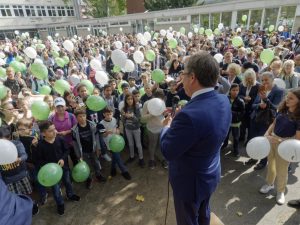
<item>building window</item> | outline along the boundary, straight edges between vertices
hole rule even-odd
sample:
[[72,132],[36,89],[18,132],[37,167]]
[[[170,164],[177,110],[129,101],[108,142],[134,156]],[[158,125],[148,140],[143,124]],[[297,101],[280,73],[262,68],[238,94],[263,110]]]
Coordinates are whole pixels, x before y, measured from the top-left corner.
[[232,12],[222,12],[222,22],[225,28],[226,27],[230,27],[231,25],[232,16]]
[[58,16],[66,16],[65,7],[63,6],[57,6]]
[[282,6],[281,9],[281,14],[279,18],[278,25],[281,25],[289,27],[291,29],[293,25],[294,21],[294,19],[296,11],[296,6]]
[[265,10],[264,27],[264,28],[268,28],[270,25],[274,25],[275,27],[277,20],[279,8],[269,8]]
[[46,13],[45,6],[36,6],[37,8],[37,12],[38,16],[43,17],[41,16],[46,16]]
[[200,21],[201,27],[205,28],[209,28],[209,14],[201,14],[200,17]]
[[12,16],[11,10],[9,6],[10,5],[0,5],[0,9],[2,17],[8,17]]
[[262,14],[262,10],[251,10],[250,26],[251,31],[252,30],[256,30],[260,27],[261,23]]
[[[249,10],[241,10],[243,11],[238,11],[237,16],[237,23],[238,27],[246,27],[249,19],[248,17],[249,13]],[[246,21],[242,21],[244,20],[242,19],[245,14],[247,17]]]
[[67,16],[74,16],[74,11],[73,7],[69,6],[65,8],[67,8]]
[[211,24],[210,22],[211,26],[211,29],[215,30],[213,29],[218,28],[218,26],[220,22],[220,13],[211,13],[211,18],[210,16],[211,20]]
[[35,11],[34,6],[25,6],[25,11],[27,16],[30,17],[35,17],[36,15]]
[[199,19],[199,15],[192,15],[191,18],[191,22],[193,25],[197,25],[200,26]]
[[55,17],[57,15],[56,12],[55,6],[47,6],[48,14],[48,15],[52,17],[52,16]]
[[15,16],[19,16],[17,17],[21,16],[19,17],[24,17],[24,12],[22,6],[14,5],[13,4],[13,8]]

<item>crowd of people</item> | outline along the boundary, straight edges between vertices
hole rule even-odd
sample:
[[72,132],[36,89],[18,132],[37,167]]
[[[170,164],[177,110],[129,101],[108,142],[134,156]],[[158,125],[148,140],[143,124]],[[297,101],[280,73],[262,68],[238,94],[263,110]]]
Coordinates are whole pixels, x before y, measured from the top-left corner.
[[[11,40],[7,39],[0,42],[0,61],[3,72],[0,76],[0,80],[7,89],[7,93],[1,99],[1,117],[0,138],[10,140],[15,144],[18,151],[18,158],[13,167],[0,167],[1,176],[10,191],[17,194],[32,195],[33,187],[39,194],[39,199],[34,199],[33,216],[39,212],[38,206],[47,203],[48,191],[37,180],[37,175],[40,168],[47,163],[58,163],[63,169],[63,180],[68,200],[79,201],[80,197],[73,192],[73,185],[70,174],[70,163],[74,166],[82,159],[88,163],[93,171],[86,182],[86,188],[92,188],[94,177],[100,182],[105,182],[107,178],[101,172],[103,159],[111,164],[110,176],[116,176],[118,167],[124,179],[131,180],[129,164],[136,163],[142,168],[155,169],[158,165],[168,170],[168,163],[160,152],[160,137],[164,118],[183,107],[191,99],[185,92],[182,80],[185,75],[185,64],[190,56],[206,50],[213,56],[222,54],[222,58],[215,57],[219,64],[220,74],[214,91],[228,96],[232,112],[232,124],[221,149],[227,149],[231,133],[233,144],[230,148],[233,158],[240,157],[240,146],[246,144],[251,139],[258,136],[268,136],[272,144],[272,150],[269,156],[259,161],[251,159],[245,163],[250,165],[255,164],[254,170],[260,170],[268,165],[267,184],[260,189],[261,193],[267,193],[274,188],[274,181],[277,175],[277,202],[283,205],[285,187],[287,182],[289,163],[282,159],[276,151],[279,143],[286,139],[293,138],[300,139],[300,92],[298,88],[300,75],[300,34],[292,34],[288,32],[242,31],[223,30],[219,35],[209,36],[203,34],[185,35],[170,29],[166,33],[162,32],[147,34],[120,34],[101,36],[72,37],[73,51],[65,49],[63,42],[68,38],[50,37],[43,41],[24,36]],[[37,99],[42,99],[51,109],[48,120],[40,121],[31,114],[31,104]],[[125,139],[127,144],[128,158],[121,157],[122,153],[110,151],[109,139],[115,134],[121,134]],[[112,56],[115,50],[121,51],[134,65],[134,69],[129,71],[120,65],[116,65]],[[158,98],[165,102],[166,110],[160,115],[152,115],[148,109],[149,99]],[[87,107],[86,100],[91,95],[103,97],[107,107],[99,111],[94,111]],[[64,215],[64,202],[59,183],[52,187],[53,196],[57,205],[58,215]],[[43,63],[47,68],[47,77],[41,80],[31,72],[32,63]],[[105,82],[99,82],[96,67],[90,63],[96,59],[109,79]],[[264,49],[272,49],[275,55],[268,65],[259,56]],[[54,87],[57,80],[66,80],[72,88],[62,93]],[[153,71],[158,69],[164,72],[164,80],[159,83],[152,79]],[[35,48],[37,54],[35,59],[27,55],[25,49],[30,46]],[[11,65],[16,61],[26,64],[26,68],[20,71]],[[241,36],[243,45],[237,46],[231,40],[236,36]],[[133,54],[137,51],[143,53],[142,61],[136,60]],[[286,88],[278,87],[273,79],[279,79],[284,82]],[[42,95],[43,86],[48,86],[52,90],[46,95]],[[80,81],[89,80],[93,85],[92,93],[86,84]],[[146,57],[148,50],[153,50],[155,58]],[[63,66],[57,58],[67,59]],[[170,39],[176,39],[176,45],[171,44]],[[300,206],[300,202],[296,201],[291,204]],[[143,155],[149,155],[147,163]]]

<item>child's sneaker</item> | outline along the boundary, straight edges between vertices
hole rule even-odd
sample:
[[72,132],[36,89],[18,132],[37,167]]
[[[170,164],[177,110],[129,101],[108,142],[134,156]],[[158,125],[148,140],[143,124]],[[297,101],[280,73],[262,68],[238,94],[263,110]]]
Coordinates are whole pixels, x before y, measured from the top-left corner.
[[117,171],[116,168],[111,168],[111,173],[109,174],[113,177],[115,177],[117,175]]
[[61,205],[57,205],[57,212],[60,216],[64,215],[64,209],[65,211],[64,204]]
[[32,216],[34,216],[38,214],[39,212],[39,208],[37,203],[34,203],[33,205],[32,212]]
[[169,165],[167,161],[165,160],[162,161],[162,166],[164,169],[168,169]]
[[102,157],[108,162],[111,162],[112,160],[110,156],[106,153],[106,155],[105,153]]
[[130,157],[128,158],[130,159],[126,160],[125,165],[130,164],[135,161],[135,157]]
[[75,201],[80,201],[80,197],[74,194],[72,196],[68,197],[68,200]]
[[43,205],[47,203],[48,193],[45,194],[45,195],[41,197],[40,201],[40,205]]
[[96,176],[96,178],[97,178],[99,182],[106,182],[106,178],[100,174],[100,175]]
[[139,159],[139,163],[138,163],[141,168],[144,168],[145,166],[145,164],[144,159]]
[[125,171],[127,172],[123,172],[122,175],[126,180],[131,180],[131,174],[130,176],[129,172]]

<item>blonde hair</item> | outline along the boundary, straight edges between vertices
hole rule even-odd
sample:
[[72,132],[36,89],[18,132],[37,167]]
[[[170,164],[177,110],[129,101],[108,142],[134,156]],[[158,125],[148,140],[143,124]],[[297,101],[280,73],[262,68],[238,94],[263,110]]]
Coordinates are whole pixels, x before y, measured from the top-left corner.
[[285,76],[287,76],[291,74],[286,74],[285,68],[288,66],[291,66],[292,68],[292,72],[294,70],[295,64],[293,60],[288,60],[284,62],[282,68],[282,74]]
[[247,82],[247,78],[252,78],[253,80],[253,84],[251,85],[255,85],[256,81],[256,75],[255,71],[251,68],[247,69],[244,73],[244,76],[243,77],[242,82],[245,87],[249,86]]
[[241,69],[240,65],[239,65],[235,63],[232,63],[228,65],[227,72],[232,69],[232,71],[233,69],[236,76],[240,74],[241,73]]

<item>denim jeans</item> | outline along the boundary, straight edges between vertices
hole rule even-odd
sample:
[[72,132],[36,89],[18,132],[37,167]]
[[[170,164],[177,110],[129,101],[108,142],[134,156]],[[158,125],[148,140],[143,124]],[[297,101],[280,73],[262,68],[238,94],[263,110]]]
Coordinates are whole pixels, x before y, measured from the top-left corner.
[[101,155],[107,154],[107,147],[103,138],[102,134],[100,134],[99,137],[100,147],[101,151]]
[[40,198],[44,198],[42,197],[46,196],[47,192],[45,187],[41,185],[38,181],[38,177],[37,177],[39,169],[38,171],[37,167],[35,167],[31,169],[28,169],[30,179],[33,181],[36,186],[38,190],[40,197]]
[[111,168],[113,169],[117,168],[115,167],[118,166],[122,173],[127,172],[128,170],[126,166],[124,164],[120,156],[120,153],[114,152],[112,152],[112,157]]
[[[88,164],[91,169],[92,167],[95,171],[96,176],[100,176],[101,174],[100,169],[101,171],[101,165],[96,153],[96,152],[87,153],[83,152],[83,160]],[[92,174],[90,172],[89,178],[92,178]]]
[[[63,173],[62,180],[64,184],[66,191],[67,197],[71,197],[74,193],[73,194],[73,189],[72,184],[70,178],[70,169],[68,168],[63,168]],[[61,205],[65,203],[64,202],[61,191],[60,190],[60,183],[57,184],[52,187],[52,189],[53,195],[57,205]]]
[[230,137],[230,132],[232,133],[233,141],[233,152],[236,154],[240,153],[239,152],[239,144],[240,128],[238,127],[230,127],[229,131],[225,140],[224,139],[224,143],[223,146],[227,146],[228,145],[229,135]]

